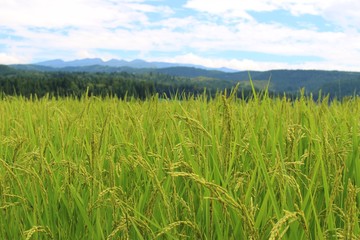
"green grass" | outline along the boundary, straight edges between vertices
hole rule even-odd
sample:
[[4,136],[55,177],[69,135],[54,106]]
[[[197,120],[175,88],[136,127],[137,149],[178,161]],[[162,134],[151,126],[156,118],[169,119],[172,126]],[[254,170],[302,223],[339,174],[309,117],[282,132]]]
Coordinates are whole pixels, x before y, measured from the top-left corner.
[[18,97],[0,99],[0,239],[280,239],[353,239],[360,237],[359,218],[360,154],[360,98],[329,102],[326,98],[318,102],[302,97],[292,103],[284,98],[269,99],[265,96],[246,101],[220,95],[212,100],[190,98],[183,101],[171,101],[154,98],[145,101],[89,98],[84,98],[79,101],[69,98],[57,100],[48,98],[28,100]]

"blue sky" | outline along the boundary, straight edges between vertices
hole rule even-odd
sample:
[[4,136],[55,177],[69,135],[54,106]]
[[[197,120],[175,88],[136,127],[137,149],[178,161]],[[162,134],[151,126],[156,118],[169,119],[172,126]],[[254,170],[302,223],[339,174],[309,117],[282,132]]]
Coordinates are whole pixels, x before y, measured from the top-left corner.
[[303,1],[287,0],[136,0],[0,0],[0,63],[6,64],[21,63],[31,63],[53,59],[73,60],[82,58],[123,59],[127,60],[140,59],[151,61],[159,61],[200,64],[209,67],[226,67],[241,70],[296,69],[316,69],[360,71],[360,0],[307,0]]

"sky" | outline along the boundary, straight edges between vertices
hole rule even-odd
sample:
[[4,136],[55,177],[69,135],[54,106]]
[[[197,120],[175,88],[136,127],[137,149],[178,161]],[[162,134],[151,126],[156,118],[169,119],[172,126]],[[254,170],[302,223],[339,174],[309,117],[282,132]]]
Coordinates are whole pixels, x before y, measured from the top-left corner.
[[0,0],[0,64],[34,63],[54,59],[72,60],[86,58],[100,58],[105,61],[112,59],[159,61],[196,64],[208,67],[225,67],[238,70],[305,69],[360,71],[360,0],[180,0]]

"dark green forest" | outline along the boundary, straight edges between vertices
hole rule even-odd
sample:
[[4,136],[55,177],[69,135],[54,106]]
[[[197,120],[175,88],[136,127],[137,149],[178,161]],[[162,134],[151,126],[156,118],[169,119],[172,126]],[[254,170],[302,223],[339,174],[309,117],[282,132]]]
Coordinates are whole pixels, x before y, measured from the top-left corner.
[[228,91],[239,84],[238,97],[247,98],[252,94],[250,79],[258,92],[267,88],[270,95],[286,95],[292,98],[298,96],[301,90],[307,95],[312,95],[316,100],[321,92],[321,96],[328,95],[331,99],[336,98],[340,99],[346,96],[360,95],[360,73],[351,72],[305,70],[276,70],[263,72],[249,71],[227,73],[219,71],[199,69],[190,67],[175,67],[160,69],[146,69],[116,68],[100,66],[94,66],[58,69],[33,65],[18,65],[12,66],[0,65],[0,92],[1,96],[13,95],[28,97],[33,96],[42,97],[46,95],[57,97],[64,97],[68,96],[79,97],[85,94],[104,97],[109,96],[115,96],[120,98],[131,97],[142,99],[157,94],[162,97],[167,97],[189,95],[201,95],[205,93],[210,97],[221,91]]
[[27,97],[34,96],[41,97],[48,95],[58,97],[65,97],[69,96],[80,97],[85,93],[91,95],[103,97],[110,96],[115,96],[120,98],[131,97],[142,99],[157,94],[161,96],[169,98],[176,95],[181,96],[185,94],[196,95],[203,94],[206,88],[206,92],[209,96],[215,95],[218,90],[222,90],[233,87],[233,83],[226,81],[216,81],[212,80],[206,81],[201,81],[188,78],[158,73],[140,73],[116,72],[105,73],[103,72],[94,73],[84,72],[65,72],[61,71],[55,72],[46,72],[34,71],[16,70],[6,66],[0,66],[0,92],[3,96],[6,95],[14,96],[15,95]]

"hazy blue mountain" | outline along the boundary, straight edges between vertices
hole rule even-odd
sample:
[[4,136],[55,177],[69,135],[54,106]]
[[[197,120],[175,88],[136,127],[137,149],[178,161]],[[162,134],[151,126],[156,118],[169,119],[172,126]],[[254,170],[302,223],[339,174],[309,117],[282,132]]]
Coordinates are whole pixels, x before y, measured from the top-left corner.
[[51,60],[37,63],[33,64],[43,66],[57,68],[70,67],[78,67],[96,65],[103,65],[104,62],[99,58],[89,58],[85,59],[82,59],[70,61],[64,61],[60,59]]
[[123,60],[111,59],[111,60],[104,62],[107,66],[113,67],[126,66],[124,65],[128,64],[128,62]]
[[200,65],[186,64],[173,63],[161,62],[148,62],[140,59],[136,59],[131,61],[112,59],[108,61],[104,61],[99,58],[85,58],[87,59],[82,59],[70,61],[64,61],[59,59],[52,60],[41,62],[36,63],[32,65],[37,65],[55,68],[76,67],[82,67],[98,65],[100,66],[119,67],[142,68],[154,69],[158,69],[172,67],[181,67],[179,66],[188,67],[194,67],[202,69],[213,70],[218,70],[226,72],[233,72],[237,71],[232,69],[226,68],[217,68],[219,69],[208,68]]
[[41,62],[34,64],[35,65],[45,66],[48,67],[61,68],[66,66],[66,62],[62,61],[64,60],[59,59],[55,59],[53,60],[52,60]]

